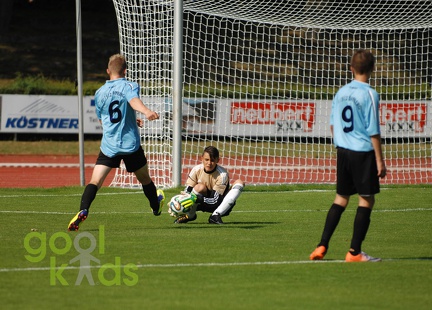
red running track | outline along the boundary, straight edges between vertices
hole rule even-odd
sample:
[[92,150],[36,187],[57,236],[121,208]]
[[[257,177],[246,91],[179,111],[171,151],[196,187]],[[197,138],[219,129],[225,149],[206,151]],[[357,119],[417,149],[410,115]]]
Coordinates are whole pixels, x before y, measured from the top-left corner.
[[[36,187],[47,188],[69,186],[80,186],[80,165],[78,156],[60,155],[0,155],[0,188],[21,188]],[[277,184],[293,183],[297,180],[304,180],[308,183],[334,183],[336,179],[334,167],[334,160],[313,160],[286,158],[255,158],[248,162],[244,159],[231,159],[225,158],[221,160],[221,164],[230,170],[231,179],[241,178],[250,184],[265,184],[265,177],[272,177]],[[388,167],[401,167],[399,168],[389,168],[388,176],[380,182],[384,184],[403,184],[432,183],[432,163],[430,159],[398,160],[386,161]],[[85,182],[89,181],[97,155],[84,157],[85,173]],[[199,162],[199,157],[184,159],[183,165],[182,184],[184,184],[187,172],[191,167]],[[103,185],[108,187],[115,176],[115,169],[113,169],[107,178]],[[252,163],[261,163],[255,167]],[[281,169],[281,167],[289,167],[289,169]],[[262,163],[267,163],[264,169]]]
[[[0,155],[0,188],[22,188],[35,187],[48,188],[68,186],[80,186],[80,164],[78,156],[36,155]],[[94,164],[96,160],[97,156],[85,156],[84,162],[85,168],[84,172],[86,183],[90,180]],[[113,178],[116,171],[113,169],[104,182],[104,186],[108,186]]]

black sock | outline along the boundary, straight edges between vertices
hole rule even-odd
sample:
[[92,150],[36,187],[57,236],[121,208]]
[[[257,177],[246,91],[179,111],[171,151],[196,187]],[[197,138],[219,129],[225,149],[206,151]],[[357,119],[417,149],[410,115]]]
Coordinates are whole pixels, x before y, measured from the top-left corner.
[[143,191],[150,203],[150,207],[154,210],[158,210],[159,208],[159,204],[157,194],[157,190],[152,180],[149,184],[145,185],[143,185]]
[[88,184],[85,188],[84,192],[81,199],[80,210],[84,210],[85,209],[89,210],[91,204],[95,198],[98,188],[96,185],[92,184]]
[[353,237],[351,241],[351,248],[350,252],[354,255],[360,254],[361,250],[361,246],[366,236],[370,223],[370,217],[372,209],[365,207],[361,207],[359,206],[354,220]]
[[328,212],[325,223],[324,230],[322,234],[321,240],[318,246],[325,246],[327,250],[328,249],[330,240],[339,222],[343,212],[345,211],[345,208],[339,205],[333,203],[331,207]]

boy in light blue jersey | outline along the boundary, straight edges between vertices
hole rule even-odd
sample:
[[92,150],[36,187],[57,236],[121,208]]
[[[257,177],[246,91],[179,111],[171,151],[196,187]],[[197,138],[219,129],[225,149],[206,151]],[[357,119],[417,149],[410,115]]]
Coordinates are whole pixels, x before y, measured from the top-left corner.
[[110,79],[100,88],[96,91],[95,98],[96,114],[103,127],[103,135],[99,154],[89,183],[85,188],[81,201],[80,210],[69,223],[68,230],[75,231],[79,229],[79,224],[87,218],[90,206],[108,174],[114,168],[118,168],[122,159],[128,172],[133,172],[142,185],[143,191],[149,202],[155,216],[160,216],[165,197],[162,190],[157,190],[149,174],[147,160],[140,143],[140,137],[138,126],[142,127],[144,120],[136,118],[136,112],[143,113],[148,121],[159,119],[159,115],[146,107],[140,98],[140,89],[137,83],[129,81],[125,78],[126,72],[126,60],[122,55],[117,54],[110,57],[107,70]]
[[332,112],[330,118],[330,124],[333,128],[332,131],[335,146],[355,151],[362,152],[368,152],[374,150],[371,137],[380,135],[379,118],[379,98],[378,93],[365,82],[354,80],[341,88],[337,93],[332,103]]
[[132,153],[136,151],[140,145],[140,137],[137,124],[136,111],[127,103],[135,98],[139,98],[139,84],[129,81],[124,78],[119,78],[114,80],[110,80],[104,85],[96,91],[95,98],[96,114],[102,125],[104,132],[101,143],[101,150],[106,156],[111,157]]
[[367,83],[374,69],[375,59],[371,52],[364,50],[357,50],[351,58],[351,70],[354,76],[354,80],[341,88],[333,98],[330,120],[330,126],[337,152],[337,184],[336,197],[327,215],[320,243],[310,256],[310,260],[319,260],[323,259],[328,250],[330,240],[349,201],[351,195],[358,193],[359,198],[357,211],[354,222],[354,229],[350,249],[346,255],[345,262],[372,262],[381,261],[381,259],[372,257],[361,250],[361,246],[369,228],[371,212],[375,202],[374,195],[380,192],[379,179],[386,177],[386,168],[382,154],[379,120],[379,97],[377,92]]

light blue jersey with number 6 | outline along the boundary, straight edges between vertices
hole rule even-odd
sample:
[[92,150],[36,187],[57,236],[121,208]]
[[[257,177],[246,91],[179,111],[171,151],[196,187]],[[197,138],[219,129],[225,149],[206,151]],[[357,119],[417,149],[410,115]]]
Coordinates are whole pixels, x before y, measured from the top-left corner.
[[365,152],[373,150],[372,142],[370,137],[375,135],[380,134],[379,117],[379,95],[369,84],[354,80],[343,87],[336,93],[332,103],[332,109],[330,119],[330,125],[333,125],[333,134],[334,144],[338,147],[345,148],[354,151],[358,151]]
[[115,80],[109,80],[101,87],[96,91],[95,96],[96,116],[101,120],[103,129],[103,135],[101,143],[101,150],[106,156],[111,157],[119,155],[129,154],[135,152],[140,147],[140,137],[136,120],[136,113],[128,102],[132,99],[139,96],[139,84],[129,81],[124,78],[120,78]]

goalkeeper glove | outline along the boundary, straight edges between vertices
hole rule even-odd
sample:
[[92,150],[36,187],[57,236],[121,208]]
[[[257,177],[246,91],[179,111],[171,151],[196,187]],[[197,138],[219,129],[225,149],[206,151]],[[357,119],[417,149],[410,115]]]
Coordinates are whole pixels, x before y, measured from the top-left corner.
[[188,195],[184,195],[184,196],[178,199],[178,201],[183,207],[186,213],[187,211],[194,205],[197,199],[197,197],[193,192]]

